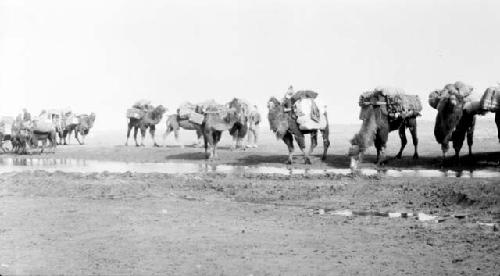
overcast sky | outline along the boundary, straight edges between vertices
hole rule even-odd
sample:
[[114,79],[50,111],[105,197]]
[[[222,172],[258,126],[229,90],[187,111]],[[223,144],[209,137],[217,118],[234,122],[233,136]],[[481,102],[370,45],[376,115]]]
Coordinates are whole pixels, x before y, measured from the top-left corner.
[[271,95],[282,96],[291,83],[296,89],[311,89],[318,92],[328,106],[332,123],[358,123],[358,94],[379,85],[399,86],[410,93],[419,94],[424,104],[424,119],[433,119],[436,112],[427,105],[427,95],[433,89],[442,87],[447,83],[461,80],[474,86],[478,97],[488,87],[500,82],[500,1],[451,0],[447,1],[381,1],[294,1],[288,0],[238,1],[234,0],[164,1],[87,0],[83,1],[53,0],[0,0],[0,115],[14,115],[26,107],[36,114],[43,108],[71,107],[77,112],[97,112],[96,128],[123,128],[125,123],[125,111],[136,99],[145,98],[174,110],[183,101],[197,102],[210,98],[226,103],[232,97],[241,97],[258,104],[264,114],[266,101]]

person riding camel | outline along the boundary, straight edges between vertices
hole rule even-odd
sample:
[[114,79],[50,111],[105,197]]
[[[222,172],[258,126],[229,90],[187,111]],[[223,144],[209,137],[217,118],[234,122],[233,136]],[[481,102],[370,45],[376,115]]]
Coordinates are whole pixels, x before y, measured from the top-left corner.
[[292,102],[292,98],[294,94],[294,90],[292,85],[290,85],[284,97],[283,102],[284,112],[290,116],[291,114],[292,116],[292,107],[293,103]]

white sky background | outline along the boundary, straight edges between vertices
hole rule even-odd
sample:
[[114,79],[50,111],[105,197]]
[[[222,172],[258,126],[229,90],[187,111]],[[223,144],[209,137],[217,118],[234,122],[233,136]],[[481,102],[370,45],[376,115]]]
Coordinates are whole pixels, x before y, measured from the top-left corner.
[[297,89],[311,89],[317,91],[328,106],[331,123],[358,123],[358,94],[379,85],[399,86],[409,92],[419,94],[424,105],[424,119],[433,120],[436,112],[427,105],[427,95],[432,90],[459,79],[473,85],[478,96],[488,87],[500,82],[500,1],[451,0],[447,1],[385,1],[289,1],[234,1],[208,0],[192,1],[112,1],[94,0],[78,1],[56,0],[0,0],[0,115],[16,115],[25,106],[35,115],[43,108],[71,107],[77,112],[97,112],[97,129],[122,129],[125,125],[125,111],[136,99],[145,98],[166,106],[173,112],[182,101],[198,102],[210,98],[223,103],[234,97],[241,97],[258,104],[262,113],[267,113],[265,104],[270,95],[282,97],[290,83]]

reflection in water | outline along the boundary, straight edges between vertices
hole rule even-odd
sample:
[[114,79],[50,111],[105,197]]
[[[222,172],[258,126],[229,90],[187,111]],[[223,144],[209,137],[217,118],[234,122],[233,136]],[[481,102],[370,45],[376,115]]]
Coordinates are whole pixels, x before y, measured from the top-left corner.
[[[68,172],[97,173],[106,171],[114,173],[134,172],[139,173],[164,173],[173,174],[196,173],[217,173],[238,175],[253,174],[306,175],[325,175],[329,174],[344,175],[348,175],[352,173],[350,169],[337,169],[333,168],[325,169],[308,169],[292,168],[265,166],[247,166],[219,165],[212,163],[185,163],[181,162],[161,163],[134,163],[73,159],[47,159],[25,158],[0,158],[0,173],[24,171],[43,170],[51,172],[57,171]],[[361,169],[357,173],[367,176],[373,176],[377,175],[391,177],[447,177],[470,178],[481,178],[500,177],[500,169],[480,170],[464,170],[460,171],[448,170],[431,170],[421,169],[413,170],[409,169],[399,170],[391,169],[387,170],[365,169]]]

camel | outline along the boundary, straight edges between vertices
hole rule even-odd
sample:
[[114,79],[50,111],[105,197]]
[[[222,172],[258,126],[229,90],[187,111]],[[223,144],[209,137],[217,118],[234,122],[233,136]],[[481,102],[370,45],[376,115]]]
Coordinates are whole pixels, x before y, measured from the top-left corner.
[[[284,105],[276,97],[271,97],[268,102],[268,110],[269,108],[268,118],[271,128],[275,133],[277,138],[284,141],[283,142],[287,145],[289,154],[288,155],[287,164],[292,164],[292,158],[294,150],[294,138],[304,156],[305,163],[311,165],[310,156],[317,144],[318,129],[306,130],[301,130],[296,121],[292,116],[284,111]],[[327,124],[325,129],[320,130],[323,138],[323,150],[322,161],[326,160],[328,148],[330,146],[328,121],[326,111],[325,113]],[[305,134],[310,134],[311,140],[311,145],[309,151],[305,151]]]
[[417,125],[416,119],[419,115],[415,113],[405,117],[400,116],[394,117],[390,117],[386,103],[386,97],[379,93],[373,101],[378,104],[363,106],[361,111],[363,122],[359,131],[351,140],[351,146],[349,150],[349,155],[351,158],[351,169],[356,169],[358,164],[362,161],[363,156],[365,152],[371,145],[375,145],[377,152],[376,164],[379,166],[387,162],[385,151],[389,133],[394,130],[398,130],[401,141],[401,146],[399,151],[395,158],[402,159],[402,154],[407,144],[406,129],[410,130],[414,147],[413,159],[419,159],[418,150]]
[[466,136],[469,149],[469,157],[472,153],[473,138],[476,116],[475,112],[464,109],[465,100],[459,95],[449,95],[440,99],[437,108],[438,112],[436,118],[434,130],[434,135],[437,142],[441,145],[442,155],[442,162],[444,162],[446,154],[449,148],[449,141],[453,141],[453,147],[455,150],[455,157],[458,162],[459,158],[459,154]]
[[[154,147],[159,147],[155,139],[155,129],[156,125],[160,122],[165,112],[167,111],[166,108],[160,105],[147,111],[146,114],[139,119],[137,118],[129,118],[128,126],[127,131],[127,139],[125,145],[127,147],[132,127],[134,130],[134,140],[137,147],[141,146],[145,146],[144,142],[146,134],[146,130],[149,129],[149,132],[152,138],[154,143]],[[137,141],[137,135],[139,128],[141,133],[141,144],[139,145]]]
[[239,118],[237,111],[233,107],[223,111],[205,111],[205,118],[202,124],[202,130],[204,141],[205,153],[207,159],[214,160],[217,156],[216,149],[217,145],[220,141],[223,131],[228,130],[234,127],[234,124],[238,122]]
[[44,152],[47,142],[48,140],[50,143],[50,147],[52,151],[50,152],[55,153],[56,146],[57,144],[56,135],[56,131],[57,130],[53,129],[49,131],[41,131],[35,130],[31,131],[30,136],[30,141],[33,148],[37,148],[40,140],[42,143],[40,154]]
[[229,131],[230,134],[233,138],[233,144],[230,149],[246,148],[242,144],[243,139],[245,138],[248,132],[248,117],[249,107],[242,99],[235,98],[229,102],[228,106],[236,111],[237,116],[237,120],[233,126]]
[[[62,138],[60,133],[59,135],[62,140],[64,145],[70,144],[70,140],[72,132],[74,132],[74,135],[77,141],[80,145],[84,145],[86,136],[89,132],[93,125],[95,121],[96,116],[94,112],[89,115],[84,114],[76,116],[77,120],[68,123],[64,121],[62,128]],[[79,136],[79,135],[81,136],[81,141]]]
[[201,146],[203,137],[202,129],[200,124],[197,124],[186,119],[181,119],[178,114],[173,114],[168,116],[166,120],[166,131],[163,137],[164,142],[168,135],[173,132],[177,145],[180,145],[183,149],[184,145],[179,142],[179,132],[180,128],[187,130],[195,130],[197,137],[197,146]]

